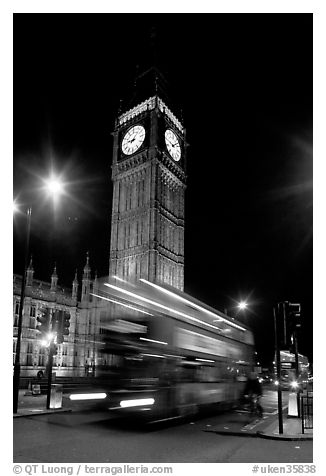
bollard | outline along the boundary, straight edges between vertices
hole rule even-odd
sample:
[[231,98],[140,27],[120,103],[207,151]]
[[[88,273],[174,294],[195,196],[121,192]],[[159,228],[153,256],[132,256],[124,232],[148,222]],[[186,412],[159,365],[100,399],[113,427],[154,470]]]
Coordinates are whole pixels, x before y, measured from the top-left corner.
[[289,393],[288,408],[288,417],[298,417],[299,415],[298,410],[298,406],[297,395],[295,392],[291,392]]
[[51,384],[50,403],[49,408],[51,409],[62,408],[62,385],[58,384]]
[[32,386],[31,381],[29,381],[27,390],[26,390],[24,394],[25,396],[32,395]]

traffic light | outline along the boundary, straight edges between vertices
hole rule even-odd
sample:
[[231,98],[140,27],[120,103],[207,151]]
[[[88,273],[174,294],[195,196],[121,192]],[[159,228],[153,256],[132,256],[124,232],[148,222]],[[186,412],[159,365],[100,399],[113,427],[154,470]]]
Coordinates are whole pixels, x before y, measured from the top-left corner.
[[277,304],[278,336],[278,341],[281,348],[285,349],[289,349],[293,346],[294,336],[296,334],[302,323],[301,314],[301,305],[298,303],[292,303],[288,301],[284,301]]
[[289,329],[292,333],[300,328],[302,323],[301,309],[301,305],[298,303],[290,303],[289,301],[287,308],[287,317],[288,321]]
[[52,323],[51,321],[52,327],[52,332],[57,334],[59,330],[60,326],[60,312],[62,311],[56,310],[52,312]]
[[58,346],[56,344],[52,343],[51,346],[51,350],[52,356],[56,356],[58,353]]
[[297,340],[298,332],[301,327],[302,322],[301,311],[301,305],[298,303],[288,303],[287,308],[287,313],[288,331],[290,338],[290,344],[289,348],[292,353],[296,353]]
[[60,310],[62,311],[57,311],[58,315],[58,317],[56,323],[57,341],[58,345],[64,342],[64,336],[69,334],[70,320],[70,316],[69,312],[64,311]]
[[287,325],[289,336],[291,340],[291,345],[293,342],[293,335],[298,331],[301,326],[302,322],[301,317],[301,305],[298,303],[287,302],[286,311],[286,315]]
[[36,326],[37,324],[37,330],[41,332],[42,337],[46,337],[47,335],[50,331],[50,327],[51,321],[50,323],[51,317],[50,310],[49,308],[41,307],[38,311],[36,319],[37,319]]
[[279,333],[278,337],[281,348],[286,349],[291,349],[293,346],[294,338],[302,324],[301,313],[301,305],[298,303],[292,303],[288,301],[285,301],[278,304],[278,325]]

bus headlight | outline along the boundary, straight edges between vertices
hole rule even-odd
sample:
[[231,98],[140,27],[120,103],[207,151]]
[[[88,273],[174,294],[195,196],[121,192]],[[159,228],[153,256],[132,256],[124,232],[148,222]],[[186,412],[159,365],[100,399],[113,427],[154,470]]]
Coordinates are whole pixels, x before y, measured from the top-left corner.
[[146,405],[153,405],[155,401],[153,398],[146,398],[142,399],[124,400],[120,402],[120,407],[124,408],[141,406]]

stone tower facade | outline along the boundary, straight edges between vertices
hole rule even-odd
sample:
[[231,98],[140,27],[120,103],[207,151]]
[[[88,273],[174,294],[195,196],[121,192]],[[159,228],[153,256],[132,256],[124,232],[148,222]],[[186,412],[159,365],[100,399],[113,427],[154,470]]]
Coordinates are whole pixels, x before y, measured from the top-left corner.
[[186,145],[185,128],[163,100],[158,86],[160,78],[157,70],[153,67],[143,75],[147,83],[154,86],[154,90],[148,89],[148,98],[145,89],[143,99],[118,116],[114,131],[112,172],[113,194],[110,257],[110,275],[131,281],[142,278],[161,284],[167,284],[183,291],[184,285],[184,228],[186,175],[185,171],[186,159]]

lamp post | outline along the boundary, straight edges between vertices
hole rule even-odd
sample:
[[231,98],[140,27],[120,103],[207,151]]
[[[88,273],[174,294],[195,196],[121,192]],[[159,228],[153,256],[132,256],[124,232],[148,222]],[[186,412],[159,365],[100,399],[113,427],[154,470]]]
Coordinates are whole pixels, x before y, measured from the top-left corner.
[[[17,413],[18,407],[19,388],[20,380],[21,363],[20,362],[22,332],[22,327],[24,304],[26,285],[26,274],[28,262],[30,237],[31,223],[32,207],[28,207],[26,215],[26,235],[25,248],[24,265],[21,288],[19,312],[17,334],[17,338],[15,358],[13,382],[13,413]],[[45,189],[51,194],[53,199],[63,192],[63,185],[60,180],[56,178],[52,175],[49,179],[45,181]],[[14,203],[14,210],[17,210],[17,208]]]
[[30,206],[27,210],[26,219],[27,217],[26,228],[26,236],[25,249],[24,266],[21,289],[20,301],[18,323],[18,328],[16,348],[15,361],[14,367],[13,388],[13,412],[17,414],[18,404],[19,385],[20,379],[20,351],[21,345],[22,327],[22,323],[24,303],[26,283],[26,274],[29,251],[30,232],[31,222],[31,217],[32,209]]

